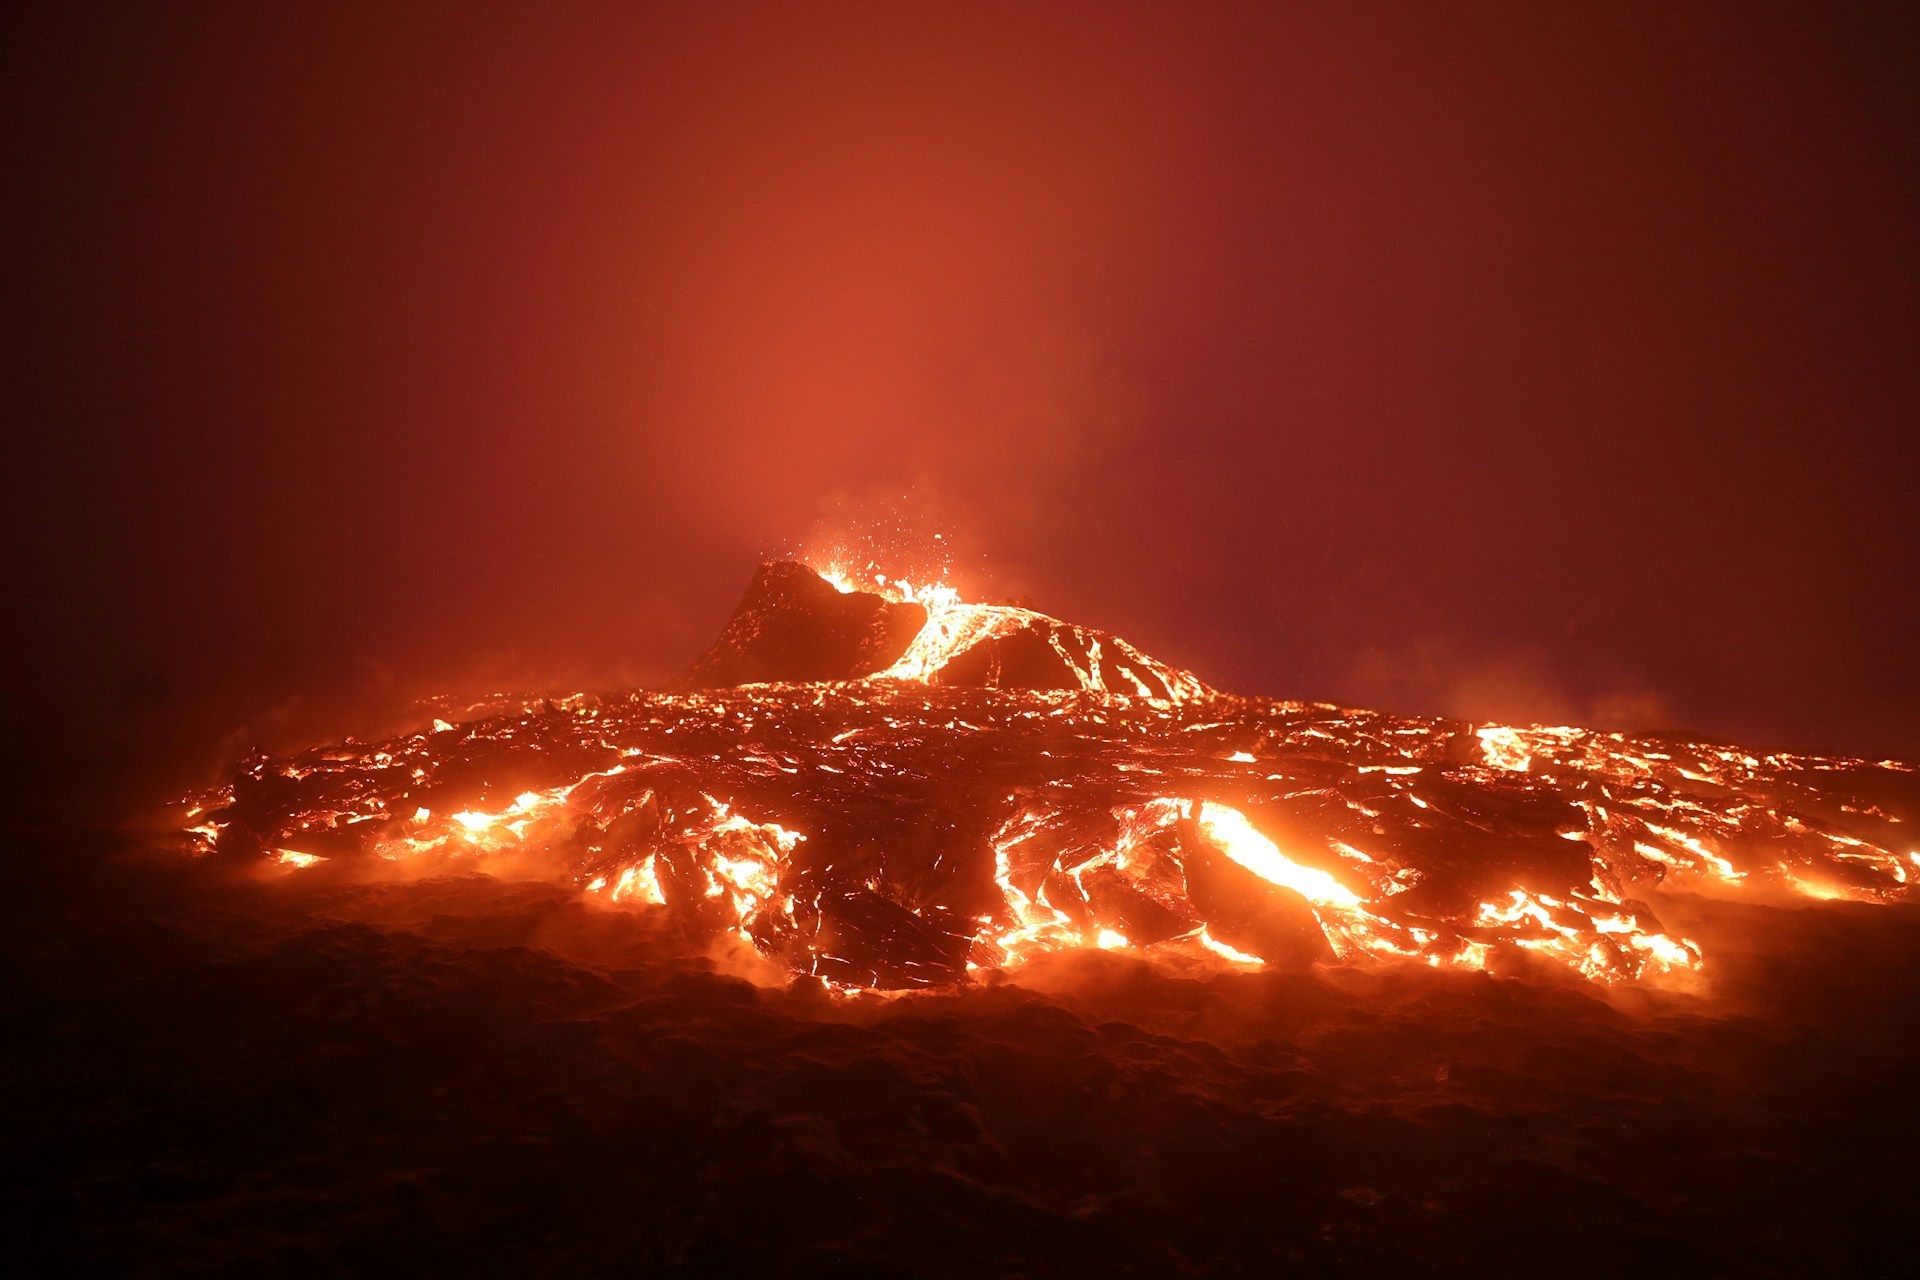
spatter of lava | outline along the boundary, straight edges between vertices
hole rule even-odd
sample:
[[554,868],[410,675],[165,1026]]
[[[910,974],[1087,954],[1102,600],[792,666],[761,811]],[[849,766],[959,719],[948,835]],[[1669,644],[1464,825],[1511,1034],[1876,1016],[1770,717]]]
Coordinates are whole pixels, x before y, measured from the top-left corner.
[[1745,751],[1726,745],[1555,727],[1503,727],[1223,694],[1113,637],[1012,606],[964,604],[952,591],[786,563],[764,565],[719,641],[673,690],[490,701],[407,736],[248,759],[232,780],[189,800],[188,835],[196,851],[299,868],[351,858],[552,871],[595,895],[660,910],[691,933],[734,933],[792,970],[843,991],[943,985],[1063,947],[1181,952],[1228,965],[1397,962],[1482,968],[1533,955],[1605,982],[1698,969],[1701,948],[1668,932],[1636,893],[1651,885],[1726,892],[1769,888],[1819,897],[1898,898],[1920,872],[1912,829],[1920,788],[1908,763]]

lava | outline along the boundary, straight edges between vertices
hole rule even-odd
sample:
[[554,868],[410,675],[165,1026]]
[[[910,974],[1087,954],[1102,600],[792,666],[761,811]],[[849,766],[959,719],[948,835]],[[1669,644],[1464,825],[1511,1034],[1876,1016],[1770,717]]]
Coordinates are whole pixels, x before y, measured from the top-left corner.
[[1016,606],[967,603],[948,588],[777,562],[763,567],[720,640],[671,690],[488,700],[386,742],[347,740],[282,757],[254,755],[230,779],[190,799],[181,829],[191,850],[301,873],[366,863],[555,875],[611,902],[660,912],[693,935],[736,935],[796,975],[844,992],[951,985],[1065,947],[1129,950],[1227,966],[1403,963],[1515,970],[1537,960],[1600,982],[1653,980],[1702,968],[1701,946],[1669,932],[1643,897],[1651,889],[1890,900],[1907,895],[1920,863],[1912,834],[1916,772],[1907,762],[1747,751],[1727,744],[1559,727],[1490,725],[1227,694],[1108,635]]

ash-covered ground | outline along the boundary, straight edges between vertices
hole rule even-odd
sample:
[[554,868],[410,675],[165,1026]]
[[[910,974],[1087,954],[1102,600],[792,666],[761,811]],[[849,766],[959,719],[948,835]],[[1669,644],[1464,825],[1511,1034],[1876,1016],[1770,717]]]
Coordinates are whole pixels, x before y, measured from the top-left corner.
[[1827,903],[1766,907],[1671,896],[1658,909],[1711,955],[1709,989],[1687,995],[1538,974],[1524,981],[1459,970],[1320,966],[1307,973],[1197,971],[1096,949],[1041,956],[1011,979],[943,994],[844,999],[750,982],[751,954],[695,953],[653,913],[615,908],[560,886],[472,876],[372,883],[109,855],[114,837],[73,824],[26,836],[7,937],[8,1199],[16,1249],[57,1274],[331,1274],[1246,1275],[1285,1269],[1332,1271],[1827,1273],[1890,1265],[1908,1251],[1920,916],[1912,906]]

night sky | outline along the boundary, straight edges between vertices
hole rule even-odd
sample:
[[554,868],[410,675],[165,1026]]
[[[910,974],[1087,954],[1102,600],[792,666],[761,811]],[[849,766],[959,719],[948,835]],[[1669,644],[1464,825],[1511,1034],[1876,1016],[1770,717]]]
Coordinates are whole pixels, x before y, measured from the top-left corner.
[[28,749],[182,768],[254,735],[335,733],[355,717],[428,691],[657,682],[708,643],[760,557],[897,527],[904,560],[947,537],[960,586],[1112,630],[1228,689],[1490,718],[1690,729],[1772,744],[1913,756],[1920,748],[1913,450],[1920,110],[1915,38],[1898,6],[1603,5],[916,6],[75,6],[7,18],[11,348],[13,661]]

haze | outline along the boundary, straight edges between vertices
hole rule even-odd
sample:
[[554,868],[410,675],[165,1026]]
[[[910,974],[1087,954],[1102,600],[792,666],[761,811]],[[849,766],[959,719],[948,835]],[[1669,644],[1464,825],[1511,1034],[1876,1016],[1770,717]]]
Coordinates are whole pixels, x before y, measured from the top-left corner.
[[1915,43],[1890,10],[1874,18],[1743,5],[1473,7],[1059,6],[464,8],[457,28],[442,14],[213,5],[11,18],[8,119],[29,189],[15,203],[15,599],[25,749],[177,761],[256,734],[307,732],[418,692],[662,680],[710,641],[760,556],[895,528],[908,555],[943,533],[961,586],[1111,630],[1227,689],[1487,718],[1688,728],[1771,744],[1912,755],[1920,746],[1910,424],[1915,410]]

